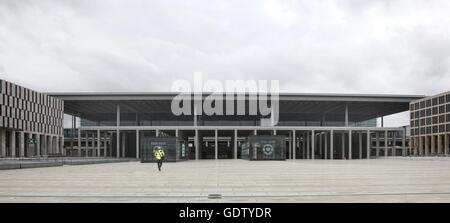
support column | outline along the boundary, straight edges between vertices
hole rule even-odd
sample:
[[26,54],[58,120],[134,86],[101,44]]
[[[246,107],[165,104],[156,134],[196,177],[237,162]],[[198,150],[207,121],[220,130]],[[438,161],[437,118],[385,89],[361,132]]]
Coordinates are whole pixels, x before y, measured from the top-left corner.
[[100,130],[97,130],[97,157],[100,157],[100,150],[101,142],[100,144],[101,140],[100,142],[101,139]]
[[42,142],[43,140],[42,145],[41,151],[43,155],[43,156],[47,156],[48,154],[48,143],[47,136],[45,135],[42,136]]
[[35,154],[32,154],[32,149],[31,149],[33,145],[29,143],[31,140],[33,135],[32,133],[28,133],[26,138],[25,139],[24,143],[27,148],[26,154],[24,154],[24,156],[31,157]]
[[194,139],[195,153],[195,160],[198,160],[199,158],[199,138],[198,131],[196,128],[195,133]]
[[429,154],[429,136],[425,135],[424,138],[424,152],[425,156],[428,156]]
[[352,158],[352,130],[349,130],[349,137],[348,135],[349,147],[348,152],[349,156],[348,159],[351,160]]
[[20,132],[19,133],[19,157],[24,157],[25,155],[25,139],[24,132],[22,131]]
[[[78,129],[78,143],[77,148],[78,152],[78,156],[81,156],[81,129]],[[45,136],[44,137],[45,139]]]
[[[140,149],[139,151],[140,143],[140,131],[138,130],[136,130],[136,158],[139,159],[140,157]],[[176,130],[176,133],[178,133],[178,130]],[[177,136],[179,135],[177,134],[176,134]]]
[[318,149],[319,157],[322,158],[323,145],[322,144],[322,137],[323,135],[321,131],[318,135],[318,142],[319,140],[318,145]]
[[396,135],[397,131],[393,131],[392,134],[392,147],[391,152],[392,150],[392,155],[393,157],[396,156]]
[[388,153],[388,132],[389,131],[385,130],[384,139],[385,146],[383,147],[385,148],[384,152],[384,156],[387,157]]
[[358,134],[359,138],[358,140],[359,142],[359,159],[362,159],[362,132],[359,132]]
[[294,159],[295,161],[296,157],[296,132],[294,129],[292,134],[293,136],[293,149],[292,147],[293,152],[292,159]]
[[116,157],[119,158],[120,158],[120,132],[119,128],[121,124],[120,125],[121,117],[120,108],[120,104],[117,104],[116,111],[116,127],[117,125],[116,134]]
[[235,129],[234,132],[234,137],[233,141],[235,142],[233,142],[234,148],[234,159],[237,159],[237,129]]
[[107,155],[107,137],[108,133],[106,132],[105,131],[103,138],[104,154],[103,154],[105,158]]
[[215,129],[215,137],[214,141],[215,140],[214,142],[215,148],[214,147],[215,151],[215,160],[219,159],[218,158],[218,131],[219,130]]
[[126,132],[122,133],[122,140],[121,144],[122,142],[121,148],[122,146],[121,150],[122,148],[122,157],[126,157],[125,150],[125,145],[126,137],[125,133]]
[[343,160],[346,159],[345,154],[345,132],[342,132],[341,135],[341,142],[342,158]]
[[449,139],[450,135],[446,134],[444,135],[445,139],[444,142],[445,140],[444,152],[446,156],[449,154]]
[[303,159],[307,158],[306,153],[306,135],[304,132],[302,135],[302,159]]
[[10,138],[11,136],[10,143],[10,147],[11,153],[10,151],[11,157],[16,157],[16,131],[12,130],[11,133]]
[[312,158],[314,161],[315,157],[315,130],[312,130],[311,137],[311,152]]
[[60,154],[60,150],[59,145],[60,145],[59,141],[59,137],[58,136],[54,136],[55,144],[55,152],[56,154]]
[[89,133],[87,130],[85,136],[86,137],[85,140],[85,157],[88,157],[89,155]]
[[376,138],[376,158],[380,157],[379,156],[379,148],[380,144],[379,141],[380,137],[380,133],[379,132],[375,132]]
[[367,142],[366,148],[367,146],[366,151],[367,149],[366,154],[367,152],[366,157],[368,159],[370,159],[370,155],[371,141],[371,135],[370,130],[367,130],[367,135],[366,144]]
[[[403,128],[402,135],[402,156],[406,156],[406,132],[405,128]],[[412,143],[411,141],[410,143]]]
[[6,129],[0,129],[0,148],[1,146],[0,153],[1,155],[0,156],[6,157],[7,156],[6,151]]
[[431,154],[432,156],[436,155],[435,146],[436,141],[435,140],[435,135],[431,135],[430,138],[431,136]]
[[40,136],[41,138],[40,134],[36,134],[36,146],[35,144],[36,150],[36,154],[37,156],[41,156],[41,143]]
[[334,132],[332,129],[330,132],[330,159],[332,160],[334,159],[333,155],[334,157]]
[[437,135],[437,144],[438,142],[437,147],[437,151],[438,155],[442,155],[442,141],[441,139],[442,135]]
[[324,134],[324,147],[325,147],[324,151],[325,149],[324,154],[324,158],[327,159],[328,159],[328,136],[326,132]]
[[307,132],[306,135],[306,143],[307,141],[306,146],[307,158],[310,159],[311,159],[310,148],[310,139],[309,134],[311,133]]

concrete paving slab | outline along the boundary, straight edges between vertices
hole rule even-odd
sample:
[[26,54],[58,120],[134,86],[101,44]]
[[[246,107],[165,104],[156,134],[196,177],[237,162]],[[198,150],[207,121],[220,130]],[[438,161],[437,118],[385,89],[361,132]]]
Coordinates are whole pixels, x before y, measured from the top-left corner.
[[[450,158],[438,157],[434,159],[428,157],[424,159],[413,158],[357,160],[302,160],[279,162],[264,161],[252,162],[241,160],[207,160],[164,164],[162,172],[157,171],[155,163],[126,162],[85,165],[68,165],[57,167],[5,170],[0,171],[0,202],[214,202],[380,202],[450,202]],[[222,194],[221,199],[209,199],[208,194]]]

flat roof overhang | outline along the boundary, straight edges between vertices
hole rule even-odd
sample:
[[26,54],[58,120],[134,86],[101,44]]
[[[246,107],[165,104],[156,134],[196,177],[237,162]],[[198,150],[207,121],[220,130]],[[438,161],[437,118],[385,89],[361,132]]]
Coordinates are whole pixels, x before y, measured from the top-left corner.
[[[383,94],[334,94],[312,93],[279,93],[279,103],[280,121],[297,121],[301,116],[301,120],[316,120],[325,115],[327,121],[342,121],[344,118],[345,107],[348,106],[349,116],[350,121],[362,121],[397,113],[409,110],[409,102],[426,97],[423,95],[405,95]],[[170,108],[172,99],[180,93],[149,92],[151,93],[114,92],[110,93],[100,92],[95,93],[91,92],[84,92],[82,93],[46,93],[49,95],[64,100],[64,108],[66,114],[75,115],[92,120],[115,119],[116,108],[117,104],[121,103],[121,113],[125,115],[128,114],[138,113],[143,116],[169,120],[190,120],[192,116],[186,116],[182,117],[172,115]],[[204,117],[203,120],[252,120],[255,118],[247,115],[230,117],[226,116],[219,116]],[[256,99],[257,94],[238,94],[245,97],[247,101]],[[211,93],[203,93],[201,97],[206,98]],[[193,98],[193,94],[185,95]]]

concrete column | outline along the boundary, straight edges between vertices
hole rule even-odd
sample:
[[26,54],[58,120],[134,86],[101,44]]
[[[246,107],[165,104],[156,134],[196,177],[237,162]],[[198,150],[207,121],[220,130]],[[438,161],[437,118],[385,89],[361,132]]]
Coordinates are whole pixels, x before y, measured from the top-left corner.
[[438,142],[437,147],[437,151],[438,155],[442,155],[442,141],[441,139],[442,135],[437,135],[437,140]]
[[100,153],[101,141],[100,141],[101,139],[100,130],[97,130],[97,154],[96,152],[97,157],[100,157]]
[[60,150],[59,145],[60,145],[59,141],[59,137],[58,136],[54,136],[55,148],[55,153],[60,154]]
[[257,135],[257,129],[254,129],[254,135]]
[[78,143],[77,148],[78,152],[78,156],[81,156],[81,129],[78,129]]
[[25,155],[24,156],[31,157],[35,154],[32,153],[32,151],[35,152],[32,149],[33,145],[29,143],[32,138],[33,134],[32,133],[28,133],[25,139],[24,143],[26,148],[28,148],[25,150],[27,150]]
[[[140,143],[140,138],[139,140],[140,135],[140,131],[138,130],[136,130],[136,158],[139,159],[140,157],[140,149],[139,151]],[[178,135],[178,130],[176,130],[177,135],[176,133],[177,137]]]
[[385,130],[384,137],[384,144],[385,142],[384,151],[384,156],[387,157],[388,153],[388,132],[389,131]]
[[198,160],[199,158],[199,138],[198,131],[196,128],[195,133],[194,139],[195,153],[195,160]]
[[36,154],[37,156],[41,156],[41,139],[40,141],[41,136],[40,134],[36,134]]
[[293,154],[292,159],[294,159],[295,161],[296,157],[296,133],[294,129],[292,134],[293,136],[293,146],[292,151],[293,149]]
[[6,155],[6,129],[0,129],[0,156],[6,157],[7,153]]
[[89,135],[88,131],[86,131],[85,136],[85,157],[88,157],[89,155]]
[[417,147],[417,154],[415,155],[421,156],[422,154],[422,140],[420,134],[417,138],[417,143],[416,141]]
[[53,153],[53,141],[52,136],[48,136],[48,142],[47,140],[48,148],[48,155]]
[[342,159],[343,159],[347,158],[345,156],[345,132],[342,132],[341,135],[341,139]]
[[155,132],[155,136],[158,137],[159,137],[159,129],[156,129]]
[[116,157],[119,158],[120,158],[120,150],[121,152],[120,147],[120,132],[118,128],[116,131]]
[[277,131],[275,130],[273,130],[273,135],[277,135]]
[[362,159],[362,133],[360,132],[358,132],[358,153],[359,159]]
[[320,133],[318,135],[318,142],[319,140],[318,145],[318,150],[320,158],[321,158],[323,149],[322,141],[322,137],[323,135],[324,134]]
[[392,147],[391,152],[392,150],[392,156],[395,156],[396,152],[396,133],[398,132],[394,131],[392,133]]
[[[402,156],[406,156],[406,132],[405,128],[403,128],[402,135]],[[412,143],[411,141],[410,143]]]
[[25,155],[25,137],[24,132],[19,132],[19,155],[20,157],[24,157]]
[[215,149],[214,147],[215,151],[215,158],[217,161],[218,157],[218,131],[219,130],[215,129],[215,137],[214,141]]
[[429,154],[429,148],[428,141],[429,143],[429,139],[428,137],[430,136],[424,136],[424,152],[425,156],[428,156]]
[[310,136],[309,138],[310,133],[308,131],[306,134],[306,146],[307,158],[310,159],[311,159],[310,150]]
[[352,158],[352,130],[349,130],[349,137],[348,135],[349,147],[348,152],[349,156],[348,159],[351,160]]
[[117,125],[116,134],[116,157],[119,158],[120,158],[120,132],[119,128],[121,124],[120,123],[121,119],[120,104],[117,104],[116,111],[116,127]]
[[431,136],[431,155],[435,155],[436,154],[435,147],[435,142],[436,144],[435,139],[435,135],[431,135],[430,138]]
[[325,159],[328,159],[328,136],[326,132],[324,135],[324,145],[325,149],[324,156]]
[[305,159],[306,155],[306,150],[305,152],[306,146],[305,147],[306,143],[306,140],[305,133],[303,133],[302,136],[302,142],[301,140],[302,144],[302,159]]
[[367,142],[366,149],[367,150],[366,153],[367,153],[366,156],[367,159],[370,159],[370,155],[371,141],[371,135],[370,130],[367,130],[367,135],[366,144]]
[[237,129],[235,129],[234,132],[234,137],[233,142],[234,140],[233,144],[234,148],[233,146],[234,150],[234,159],[237,159]]
[[449,139],[450,135],[446,134],[444,134],[444,144],[445,142],[444,151],[445,155],[448,155],[449,153]]
[[330,159],[332,160],[334,159],[333,155],[334,157],[334,132],[332,129],[330,132]]
[[103,143],[104,150],[103,148],[104,152],[104,154],[103,154],[105,158],[107,155],[107,137],[108,133],[106,131],[104,134],[103,141],[104,145]]
[[122,157],[126,157],[125,151],[126,153],[125,148],[125,146],[126,136],[124,132],[122,135],[122,143],[121,141],[122,145],[121,147],[122,151],[122,155],[121,153]]
[[311,154],[313,161],[315,158],[315,130],[312,130],[311,135]]
[[12,130],[10,136],[11,137],[10,140],[10,147],[11,153],[10,151],[11,157],[16,157],[16,131]]
[[48,154],[48,140],[46,135],[43,135],[42,138],[42,142],[43,140],[42,144],[41,153],[44,155],[42,156],[47,156]]
[[376,156],[374,157],[378,158],[379,156],[379,145],[380,147],[379,141],[380,137],[378,136],[380,136],[379,132],[375,132],[375,135],[376,139],[375,137],[376,143]]

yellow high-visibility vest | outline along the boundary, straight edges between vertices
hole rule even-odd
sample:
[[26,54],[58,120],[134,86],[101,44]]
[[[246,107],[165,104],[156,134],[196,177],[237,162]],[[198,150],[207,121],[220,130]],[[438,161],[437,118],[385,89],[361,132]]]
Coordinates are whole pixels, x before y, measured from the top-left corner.
[[158,160],[162,159],[161,158],[165,156],[164,151],[162,150],[156,150],[155,153],[155,158]]

